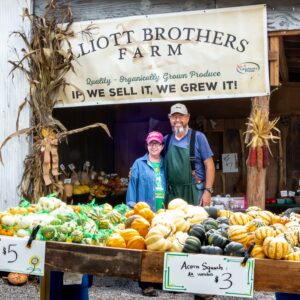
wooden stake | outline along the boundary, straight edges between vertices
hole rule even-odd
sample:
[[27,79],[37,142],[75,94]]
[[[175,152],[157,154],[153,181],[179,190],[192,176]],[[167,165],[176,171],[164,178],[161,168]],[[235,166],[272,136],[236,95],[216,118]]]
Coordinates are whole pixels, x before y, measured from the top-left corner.
[[[265,210],[265,197],[266,183],[265,185],[266,179],[266,168],[261,168],[259,171],[257,167],[250,167],[248,161],[247,166],[247,206],[257,206]],[[262,97],[256,97],[252,99],[252,103],[251,116],[255,110],[261,110],[268,120],[269,114],[269,96],[264,96]],[[249,155],[248,158],[249,161]]]

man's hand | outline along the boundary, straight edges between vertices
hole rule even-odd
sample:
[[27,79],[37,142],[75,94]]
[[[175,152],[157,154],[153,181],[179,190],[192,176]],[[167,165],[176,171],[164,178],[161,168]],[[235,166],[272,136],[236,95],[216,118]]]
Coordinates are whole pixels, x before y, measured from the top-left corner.
[[202,195],[202,197],[199,202],[199,205],[204,207],[206,206],[210,206],[211,200],[211,196],[210,192],[209,192],[206,190],[205,189]]

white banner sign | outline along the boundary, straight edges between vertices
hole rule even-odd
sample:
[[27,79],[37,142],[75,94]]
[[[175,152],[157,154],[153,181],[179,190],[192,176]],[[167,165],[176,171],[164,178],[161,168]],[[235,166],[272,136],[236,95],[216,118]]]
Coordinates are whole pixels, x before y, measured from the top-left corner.
[[[58,100],[63,100],[64,105],[85,105],[155,101],[245,97],[261,96],[269,94],[266,10],[265,4],[241,7],[145,16],[138,16],[116,19],[73,23],[72,28],[76,34],[74,38],[70,40],[73,52],[78,59],[74,64],[75,73],[70,71],[65,78],[71,85],[66,87],[65,93],[61,90],[58,96]],[[82,33],[88,26],[92,27],[91,35],[86,35]]]
[[32,243],[30,248],[26,247],[29,238],[19,238],[4,236],[0,236],[0,270],[7,272],[13,272],[24,273],[32,275],[42,276],[44,275],[45,253],[45,242],[41,241],[34,240]]
[[240,266],[244,258],[212,255],[204,255],[180,253],[165,253],[164,262],[164,266],[163,289],[169,291],[185,292],[240,297],[253,298],[254,276],[254,268],[255,260],[249,258],[245,266]]

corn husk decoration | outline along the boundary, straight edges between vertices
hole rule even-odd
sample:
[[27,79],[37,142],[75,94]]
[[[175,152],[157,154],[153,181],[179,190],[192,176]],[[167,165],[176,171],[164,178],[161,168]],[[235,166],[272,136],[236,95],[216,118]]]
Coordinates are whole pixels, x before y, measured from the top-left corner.
[[[94,124],[81,128],[68,131],[62,123],[53,117],[52,113],[56,102],[55,97],[59,89],[71,85],[76,89],[72,84],[65,81],[64,76],[68,71],[74,71],[73,64],[76,58],[73,54],[69,39],[75,35],[71,27],[73,22],[72,15],[70,8],[66,6],[57,7],[56,0],[48,0],[44,15],[40,17],[30,13],[26,8],[23,13],[23,18],[29,21],[32,29],[30,33],[20,32],[13,32],[13,34],[21,38],[24,43],[24,47],[17,61],[9,61],[13,67],[11,71],[12,76],[17,69],[22,72],[30,84],[29,97],[20,105],[17,116],[16,131],[8,136],[0,145],[0,162],[3,163],[1,155],[1,150],[8,141],[12,138],[23,134],[32,137],[32,152],[25,158],[24,165],[24,171],[20,187],[22,196],[33,201],[46,194],[56,192],[60,193],[63,189],[59,180],[59,173],[58,169],[59,161],[57,149],[60,142],[66,139],[69,135],[81,132],[91,128],[100,127],[110,136],[109,130],[105,124],[101,123]],[[25,105],[29,105],[32,111],[31,127],[22,129],[18,126],[20,114]],[[87,28],[83,30],[82,34],[90,34],[91,29]]]
[[[244,134],[250,134],[251,139],[247,146],[250,147],[249,154],[249,158],[248,162],[250,167],[256,167],[260,170],[267,167],[268,163],[268,151],[272,155],[270,147],[270,141],[275,142],[280,139],[280,130],[276,126],[276,125],[280,118],[276,118],[272,121],[268,120],[267,113],[260,110],[256,109],[253,113],[249,119],[248,125],[248,129]],[[277,133],[278,135],[274,134]]]

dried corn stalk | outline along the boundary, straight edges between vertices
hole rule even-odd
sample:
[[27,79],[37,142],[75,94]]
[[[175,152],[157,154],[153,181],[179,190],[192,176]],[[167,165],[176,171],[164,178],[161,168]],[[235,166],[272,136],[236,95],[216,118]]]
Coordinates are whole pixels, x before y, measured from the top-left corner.
[[[253,113],[249,119],[248,126],[248,130],[244,133],[250,135],[251,139],[247,145],[250,148],[249,153],[249,166],[253,167],[257,166],[258,170],[260,170],[267,167],[268,163],[268,150],[272,155],[269,143],[280,139],[280,130],[276,126],[276,125],[280,118],[276,118],[270,122],[268,119],[267,113],[259,109],[255,109]],[[278,135],[274,134],[277,133]]]
[[[55,0],[49,0],[47,7],[46,5],[44,16],[40,17],[29,13],[26,8],[22,16],[30,21],[32,30],[29,36],[22,32],[13,32],[24,41],[25,47],[22,51],[22,58],[17,61],[9,61],[13,66],[11,73],[17,70],[22,71],[30,84],[29,99],[27,99],[20,105],[17,118],[16,131],[6,138],[0,146],[0,160],[2,163],[1,150],[6,143],[12,138],[20,134],[26,134],[32,137],[33,142],[31,153],[25,158],[23,177],[20,186],[22,196],[35,201],[42,195],[62,190],[61,184],[58,180],[58,156],[57,151],[58,143],[65,139],[68,135],[83,131],[91,128],[100,127],[110,136],[109,130],[105,124],[98,123],[75,130],[68,131],[62,123],[53,117],[52,113],[55,105],[55,96],[59,88],[72,85],[64,80],[64,76],[68,71],[73,70],[73,63],[75,59],[69,42],[69,38],[73,37],[74,33],[71,28],[72,20],[72,14],[69,7],[58,7]],[[20,113],[25,105],[30,105],[32,111],[31,128],[19,129],[18,122]],[[90,33],[87,28],[85,33]]]

